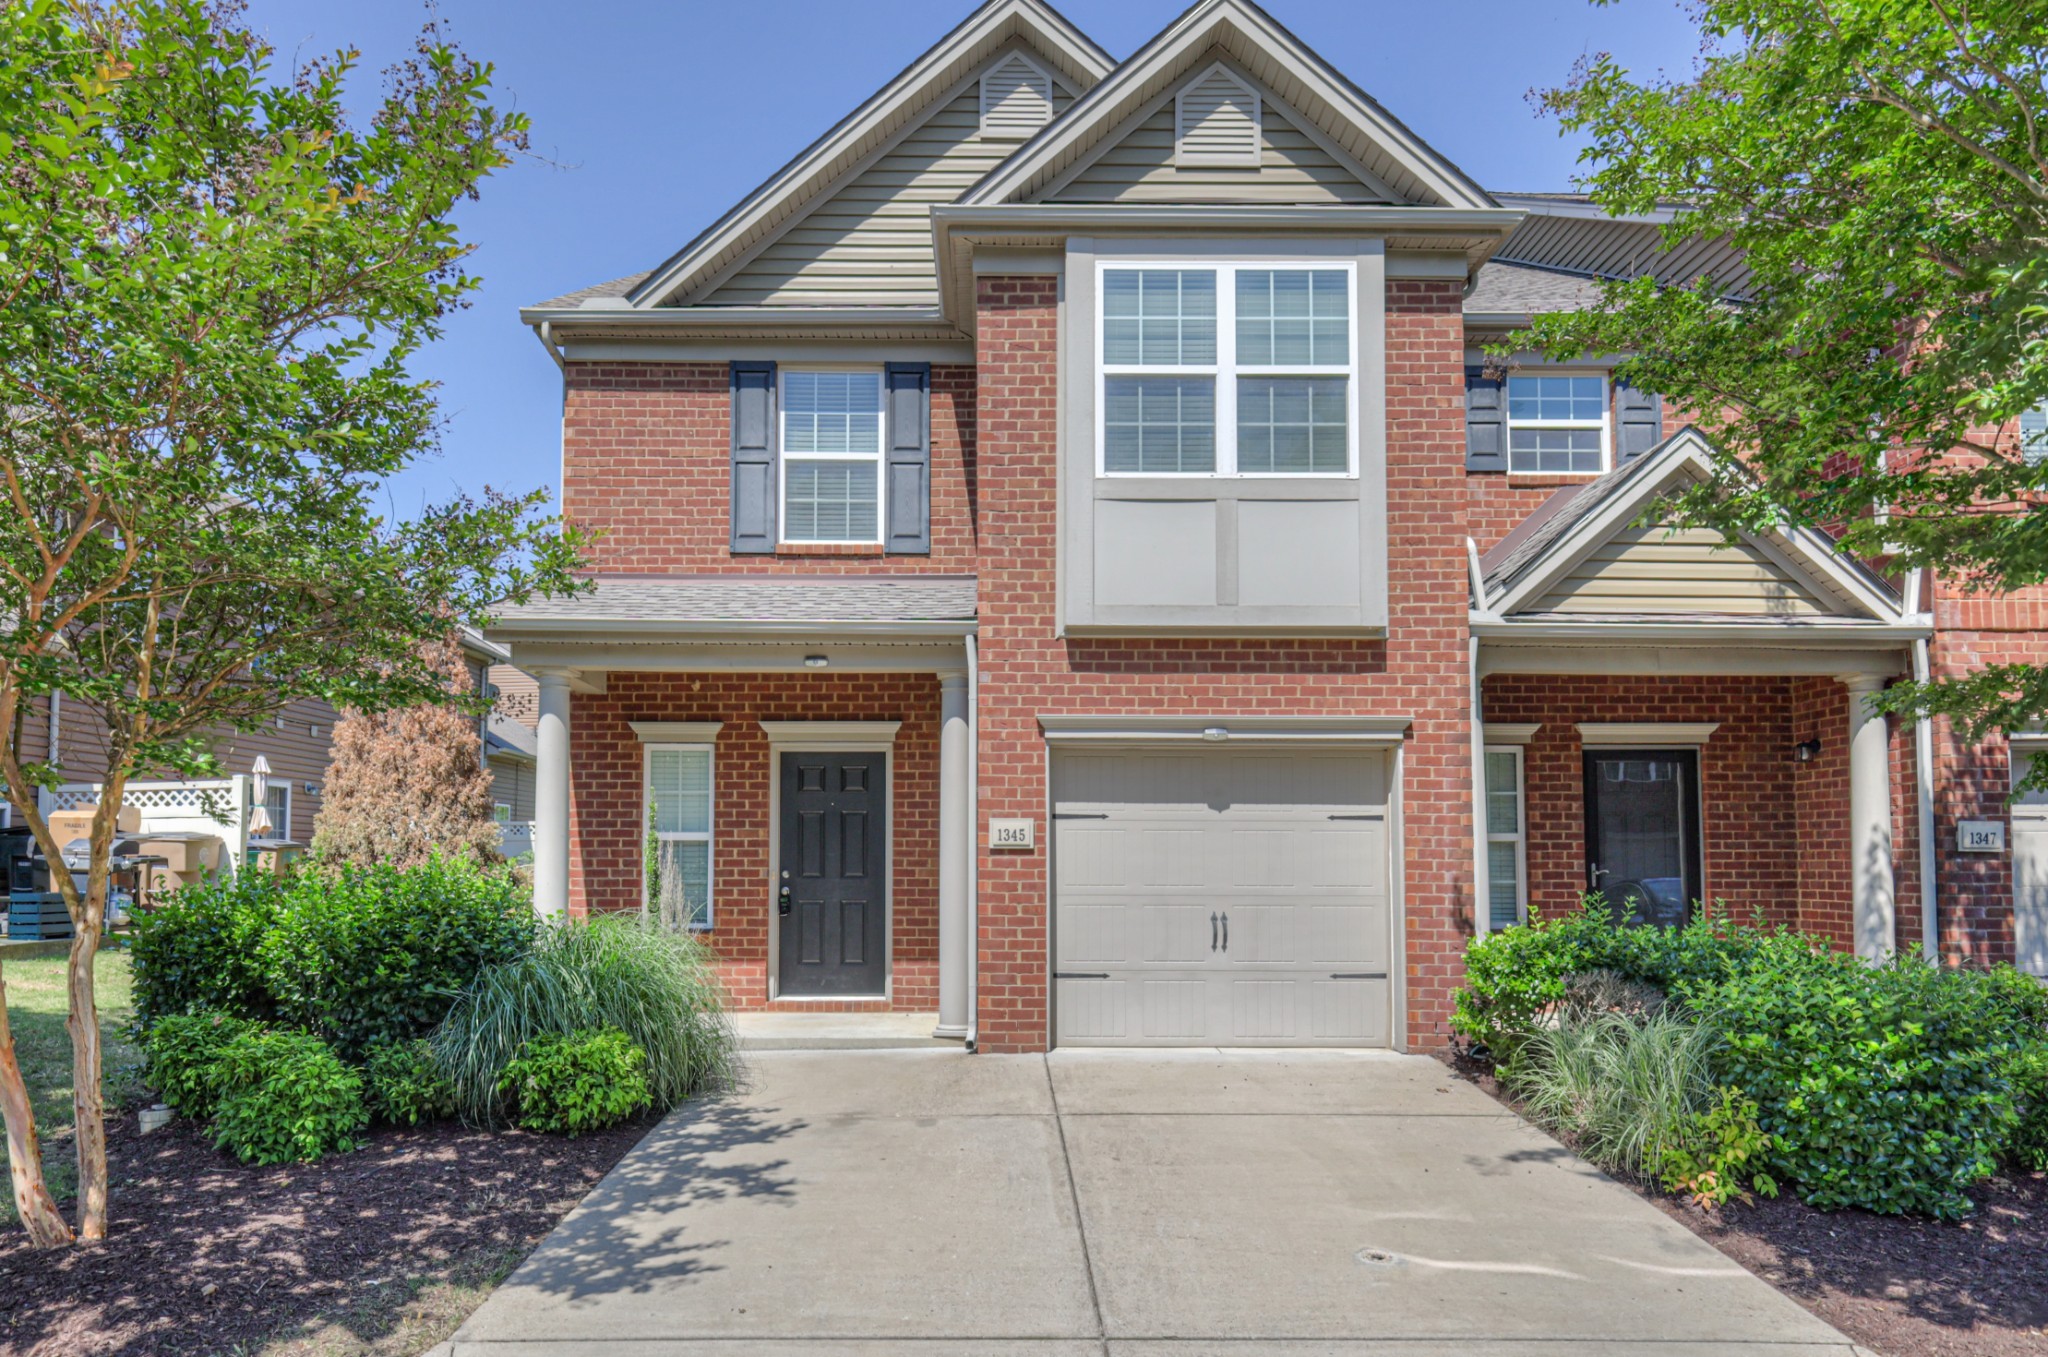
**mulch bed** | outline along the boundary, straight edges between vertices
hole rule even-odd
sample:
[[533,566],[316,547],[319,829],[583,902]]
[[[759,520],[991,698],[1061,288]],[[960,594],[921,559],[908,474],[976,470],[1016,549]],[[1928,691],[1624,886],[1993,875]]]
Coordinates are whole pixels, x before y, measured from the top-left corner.
[[[1979,1210],[1958,1224],[1848,1210],[1823,1213],[1787,1194],[1706,1212],[1645,1184],[1614,1175],[1671,1217],[1825,1321],[1883,1357],[2015,1357],[2048,1353],[2048,1173],[1993,1178],[1970,1192]],[[1507,1106],[1513,1107],[1483,1063],[1453,1055],[1451,1066]]]
[[144,1138],[129,1112],[109,1123],[112,1224],[104,1243],[45,1253],[32,1249],[15,1226],[0,1233],[0,1352],[12,1357],[166,1357],[248,1350],[359,1297],[370,1288],[432,1273],[460,1256],[522,1253],[539,1241],[654,1124],[649,1118],[574,1140],[519,1132],[480,1132],[453,1124],[377,1132],[360,1151],[304,1165],[252,1169],[213,1149],[199,1128],[183,1120]]

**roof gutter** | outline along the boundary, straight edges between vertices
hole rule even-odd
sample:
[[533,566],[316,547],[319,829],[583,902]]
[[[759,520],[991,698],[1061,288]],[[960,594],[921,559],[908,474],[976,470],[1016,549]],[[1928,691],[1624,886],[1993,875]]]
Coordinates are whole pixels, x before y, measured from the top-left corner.
[[976,634],[977,623],[970,619],[912,620],[799,620],[723,619],[655,620],[650,619],[582,618],[514,619],[486,627],[486,636],[494,640],[527,641],[555,636],[618,636],[643,641],[713,637],[734,640],[768,638],[836,636],[887,637],[902,639],[955,638]]
[[1779,643],[1806,646],[1831,643],[1852,646],[1886,643],[1902,646],[1933,636],[1933,617],[1924,613],[1901,622],[1825,621],[1716,622],[1566,621],[1554,619],[1500,618],[1474,612],[1468,619],[1472,634],[1491,640],[1520,640],[1546,642],[1653,642],[1716,644],[1731,642]]

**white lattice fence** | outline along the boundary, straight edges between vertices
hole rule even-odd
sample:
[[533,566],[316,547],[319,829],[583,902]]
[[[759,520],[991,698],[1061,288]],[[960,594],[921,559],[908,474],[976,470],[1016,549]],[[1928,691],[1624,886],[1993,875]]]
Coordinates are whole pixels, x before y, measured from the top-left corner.
[[[140,834],[190,832],[215,835],[227,843],[230,869],[238,867],[246,852],[253,803],[251,779],[244,774],[225,779],[187,782],[167,781],[130,782],[124,790],[123,805],[140,812]],[[43,794],[45,812],[76,809],[98,803],[101,793],[100,783],[66,784]]]
[[508,857],[515,857],[531,852],[534,827],[534,822],[505,821],[500,823],[501,833],[501,853]]

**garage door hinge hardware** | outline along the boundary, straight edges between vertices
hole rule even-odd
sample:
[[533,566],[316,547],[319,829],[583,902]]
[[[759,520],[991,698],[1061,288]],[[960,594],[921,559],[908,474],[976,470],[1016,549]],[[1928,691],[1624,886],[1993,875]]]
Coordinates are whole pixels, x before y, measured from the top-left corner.
[[1331,973],[1330,978],[1334,980],[1383,980],[1387,978],[1387,972],[1374,972],[1372,973]]
[[1055,812],[1053,816],[1054,820],[1105,820],[1109,818],[1108,813]]
[[1054,979],[1109,979],[1109,974],[1105,973],[1062,972],[1055,971]]
[[1385,817],[1380,814],[1344,814],[1334,813],[1327,816],[1328,820],[1339,821],[1381,821]]

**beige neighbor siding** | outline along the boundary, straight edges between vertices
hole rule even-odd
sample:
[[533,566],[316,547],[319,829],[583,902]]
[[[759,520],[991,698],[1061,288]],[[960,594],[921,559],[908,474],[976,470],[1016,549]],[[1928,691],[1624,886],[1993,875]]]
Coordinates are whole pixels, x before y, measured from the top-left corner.
[[1532,605],[1530,611],[1569,613],[1683,614],[1825,616],[1842,610],[1759,548],[1746,542],[1729,548],[1714,530],[1640,527],[1623,530],[1578,565],[1559,587]]
[[[219,730],[212,739],[222,775],[248,774],[259,754],[267,759],[273,779],[288,783],[291,789],[290,834],[297,841],[308,842],[321,800],[317,789],[324,780],[331,756],[332,733],[339,716],[331,705],[313,698],[293,702],[254,731]],[[68,782],[97,782],[104,776],[108,762],[105,726],[91,708],[74,700],[61,704],[59,755],[63,779]],[[22,751],[28,759],[40,761],[47,757],[48,699],[38,699],[22,728]]]
[[[978,81],[938,110],[852,181],[811,210],[703,299],[714,305],[854,306],[877,305],[933,306],[937,301],[929,212],[931,205],[952,202],[1020,146],[1018,140],[981,138]],[[1054,115],[1071,104],[1071,96],[1054,83]]]
[[535,818],[534,801],[534,768],[532,763],[504,758],[490,760],[494,803],[509,805],[510,819],[516,822],[530,822]]
[[509,664],[496,664],[489,669],[489,682],[499,691],[495,710],[531,728],[537,728],[538,689],[536,680],[529,674]]
[[1389,201],[1384,194],[1360,181],[1355,173],[1297,127],[1269,98],[1264,102],[1261,165],[1256,169],[1175,166],[1175,103],[1170,99],[1151,116],[1045,199],[1057,202],[1203,203],[1238,202],[1282,204],[1377,204]]

